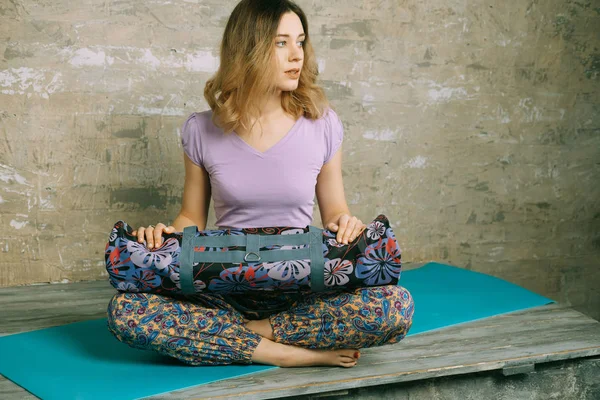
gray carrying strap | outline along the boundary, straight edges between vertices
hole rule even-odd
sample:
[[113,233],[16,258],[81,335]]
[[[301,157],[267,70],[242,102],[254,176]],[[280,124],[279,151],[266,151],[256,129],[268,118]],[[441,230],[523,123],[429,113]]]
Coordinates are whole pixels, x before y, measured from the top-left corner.
[[197,231],[197,226],[189,226],[184,228],[180,257],[180,283],[182,292],[187,295],[195,293],[193,278],[194,243],[195,235]]
[[207,263],[213,262],[238,264],[243,263],[272,262],[308,259],[311,258],[311,253],[309,248],[304,248],[300,249],[286,250],[240,251],[236,250],[232,251],[216,252],[212,251],[200,252],[196,252],[193,256],[193,262],[198,263],[198,262]]
[[[234,264],[260,262],[271,262],[310,259],[311,273],[311,291],[321,291],[325,290],[324,279],[324,260],[322,248],[322,230],[310,225],[308,233],[283,235],[257,235],[253,234],[243,235],[196,236],[197,229],[196,225],[184,228],[180,258],[180,281],[182,293],[188,295],[196,293],[193,282],[193,263],[229,263]],[[246,251],[235,250],[229,251],[193,251],[197,247],[203,248],[212,247],[224,248],[233,247],[245,247]],[[260,248],[274,245],[287,246],[308,246],[304,248],[284,250],[278,249],[260,251]]]
[[[244,261],[249,262],[258,262],[262,261],[260,255],[261,241],[260,235],[250,234],[246,236],[247,241],[246,246],[246,252],[243,258]],[[228,253],[230,252],[225,252]]]
[[311,269],[311,290],[314,292],[321,292],[325,289],[324,278],[324,259],[322,247],[322,230],[311,225],[309,228],[310,239]]
[[275,235],[254,235],[250,234],[246,235],[231,235],[209,236],[202,236],[197,238],[201,239],[195,242],[196,246],[205,247],[247,247],[247,243],[248,237],[258,236],[260,243],[260,247],[273,246],[273,245],[294,246],[307,245],[310,241],[310,233],[303,233],[301,234]]

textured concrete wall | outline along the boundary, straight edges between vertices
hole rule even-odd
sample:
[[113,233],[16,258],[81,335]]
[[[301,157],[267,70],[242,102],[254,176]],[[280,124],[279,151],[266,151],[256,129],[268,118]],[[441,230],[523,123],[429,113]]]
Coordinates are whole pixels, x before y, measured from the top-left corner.
[[[344,175],[348,201],[353,212],[365,221],[383,212],[389,216],[401,242],[405,261],[436,260],[500,276],[600,318],[600,42],[600,3],[595,0],[474,0],[319,1],[299,0],[309,16],[323,84],[346,127]],[[217,68],[219,43],[226,20],[236,2],[210,0],[134,1],[0,0],[0,286],[36,283],[104,279],[103,250],[112,223],[121,218],[134,225],[173,220],[179,209],[183,179],[180,127],[187,114],[208,108],[202,96],[204,83]],[[209,226],[215,221],[211,210]]]

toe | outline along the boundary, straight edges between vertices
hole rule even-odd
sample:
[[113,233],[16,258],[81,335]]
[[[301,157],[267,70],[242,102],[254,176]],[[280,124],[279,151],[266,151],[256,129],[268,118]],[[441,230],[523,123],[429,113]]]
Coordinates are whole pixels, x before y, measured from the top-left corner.
[[354,349],[342,349],[344,350],[340,350],[340,353],[345,356],[353,358],[355,358],[356,353],[359,353],[358,350]]
[[356,366],[357,362],[353,360],[354,361],[346,362],[342,362],[339,364],[343,367],[350,368]]

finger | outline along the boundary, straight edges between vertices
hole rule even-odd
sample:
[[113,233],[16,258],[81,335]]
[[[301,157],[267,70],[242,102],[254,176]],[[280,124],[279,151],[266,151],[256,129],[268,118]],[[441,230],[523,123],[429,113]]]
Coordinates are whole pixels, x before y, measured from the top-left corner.
[[138,241],[139,243],[143,243],[144,239],[144,235],[145,229],[144,227],[139,227],[137,233]]
[[147,248],[151,249],[152,248],[154,247],[154,239],[153,237],[154,227],[150,226],[151,227],[146,228],[145,232],[147,244]]
[[363,225],[361,221],[359,219],[356,224],[354,230],[350,236],[349,240],[352,242],[353,241],[360,235],[363,230]]
[[154,231],[154,241],[156,248],[160,247],[162,243],[162,233],[164,229],[166,226],[162,223],[158,223],[155,228]]
[[353,234],[355,229],[357,220],[356,217],[352,217],[349,221],[343,237],[343,242],[344,244],[348,244],[350,238]]
[[[164,227],[166,228],[162,231],[166,234],[170,234],[175,232],[176,231],[174,227],[172,226],[167,226],[169,227]],[[164,243],[164,238],[163,241]]]
[[346,228],[348,224],[349,216],[347,215],[342,215],[338,221],[339,227],[336,240],[340,243],[343,243],[343,236],[345,232]]
[[330,231],[335,232],[337,231],[339,227],[334,223],[332,222],[327,225],[327,227]]

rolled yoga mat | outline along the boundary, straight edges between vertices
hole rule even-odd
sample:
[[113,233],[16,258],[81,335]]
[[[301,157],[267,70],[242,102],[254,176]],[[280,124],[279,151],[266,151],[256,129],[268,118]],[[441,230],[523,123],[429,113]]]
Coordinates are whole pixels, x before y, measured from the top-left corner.
[[[176,360],[153,352],[134,349],[116,340],[108,330],[105,319],[81,322],[29,332],[0,337],[0,373],[42,399],[135,399],[182,389],[275,368],[261,365],[189,366]],[[403,272],[401,284],[411,292],[415,302],[415,312],[408,336],[458,324],[552,303],[553,301],[506,281],[484,274],[436,263],[430,263],[420,268]],[[393,346],[403,346],[401,342]]]
[[105,249],[105,261],[110,283],[118,290],[124,292],[143,292],[167,295],[192,295],[196,293],[235,294],[250,292],[276,291],[286,293],[349,289],[359,287],[397,284],[401,271],[401,251],[386,215],[379,215],[352,241],[346,245],[336,242],[336,233],[310,226],[304,228],[276,227],[241,229],[208,230],[200,231],[194,226],[185,228],[183,232],[163,234],[164,241],[160,247],[150,250],[134,236],[132,227],[124,221],[117,221],[114,225]]

